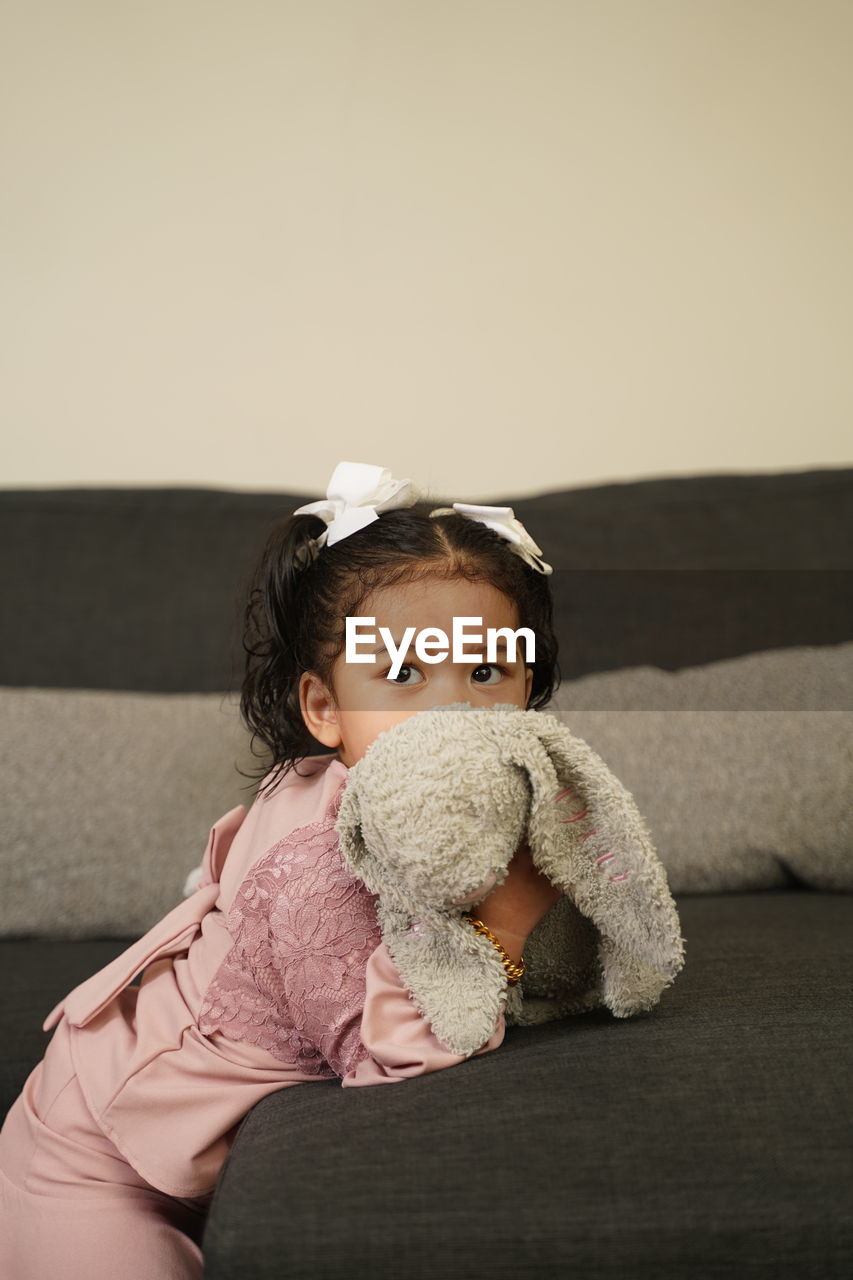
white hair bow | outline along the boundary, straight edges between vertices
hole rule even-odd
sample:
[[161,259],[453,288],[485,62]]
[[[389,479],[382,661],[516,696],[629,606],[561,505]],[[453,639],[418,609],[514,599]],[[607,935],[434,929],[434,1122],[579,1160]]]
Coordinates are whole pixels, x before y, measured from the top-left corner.
[[294,511],[294,515],[305,514],[318,515],[328,526],[313,542],[315,554],[327,544],[333,545],[377,519],[380,513],[392,509],[412,506],[422,495],[410,479],[395,480],[389,469],[366,463],[343,461],[336,466],[326,490],[326,498],[305,504]]
[[[514,517],[514,513],[511,507],[481,505],[453,502],[452,509],[463,515],[482,523],[510,542],[513,551],[534,569],[546,575],[553,573],[552,567],[541,559],[541,549],[532,538],[521,521]],[[451,509],[445,508],[429,513],[433,515]]]
[[[325,498],[305,504],[294,510],[293,515],[308,514],[319,516],[327,525],[323,533],[300,550],[300,567],[311,560],[326,545],[333,545],[377,519],[382,511],[413,506],[423,495],[410,479],[395,480],[389,469],[366,463],[343,461],[336,466],[328,485]],[[544,574],[552,574],[552,567],[540,559],[541,550],[509,507],[456,503],[451,507],[437,508],[430,512],[432,516],[453,511],[481,522],[507,540],[512,550],[533,568]]]

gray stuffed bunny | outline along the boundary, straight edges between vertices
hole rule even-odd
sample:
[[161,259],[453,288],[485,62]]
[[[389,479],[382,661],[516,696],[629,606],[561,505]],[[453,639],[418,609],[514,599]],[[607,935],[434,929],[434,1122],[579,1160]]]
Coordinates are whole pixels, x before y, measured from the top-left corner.
[[[421,712],[379,734],[348,774],[335,825],[344,862],[377,898],[377,917],[384,943],[417,1007],[442,1045],[469,1058],[490,1038],[502,1005],[509,1025],[543,1022],[604,1005],[620,1018],[650,1010],[685,964],[678,913],[648,831],[632,797],[595,752],[552,715],[501,703],[485,708],[458,702]],[[500,953],[462,916],[507,877],[512,856],[525,838],[536,866],[563,894],[530,934],[524,951],[525,971],[521,982],[510,987]]]

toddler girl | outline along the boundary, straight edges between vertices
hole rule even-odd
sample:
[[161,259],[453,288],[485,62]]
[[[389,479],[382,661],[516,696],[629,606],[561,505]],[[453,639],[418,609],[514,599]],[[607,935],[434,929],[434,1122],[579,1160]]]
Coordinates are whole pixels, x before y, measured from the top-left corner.
[[[558,676],[548,573],[538,548],[508,508],[464,505],[430,510],[412,484],[368,464],[340,463],[324,499],[300,508],[274,528],[260,558],[246,608],[246,668],[240,706],[246,724],[273,756],[249,810],[240,804],[213,824],[194,891],[132,947],[69,994],[44,1022],[55,1034],[5,1120],[0,1137],[0,1275],[5,1280],[197,1280],[202,1274],[201,1238],[207,1206],[240,1121],[263,1096],[290,1085],[339,1076],[344,1087],[394,1083],[464,1061],[441,1044],[415,1006],[380,937],[373,896],[343,866],[334,825],[349,770],[383,730],[425,709],[457,701],[535,708],[549,702]],[[527,626],[535,633],[535,661],[525,667],[521,644],[513,662],[406,661],[389,680],[390,657],[380,649],[373,663],[346,661],[345,620],[370,617],[399,643],[408,628],[438,627],[451,637],[454,616],[466,618],[468,631]],[[559,896],[522,846],[514,855],[507,877],[476,908],[509,966],[521,963],[526,936]],[[499,1048],[505,1032],[503,1007],[491,1036],[477,1054]]]

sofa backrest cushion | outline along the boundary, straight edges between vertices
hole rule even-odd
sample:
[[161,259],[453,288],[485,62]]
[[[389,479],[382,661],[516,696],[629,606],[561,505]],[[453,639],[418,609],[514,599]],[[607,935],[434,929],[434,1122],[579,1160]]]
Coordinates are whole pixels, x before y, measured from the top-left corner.
[[[551,581],[563,679],[648,664],[671,670],[774,648],[853,641],[853,468],[765,474],[674,476],[570,489],[528,497],[496,496],[489,501],[512,506],[554,568]],[[249,573],[274,522],[319,494],[242,492],[186,487],[168,488],[0,490],[0,685],[184,693],[237,690],[242,677],[242,612]],[[436,506],[465,496],[435,497]]]
[[549,709],[599,753],[632,794],[647,820],[673,892],[687,894],[806,886],[817,889],[853,891],[853,643],[768,651],[675,672],[646,667],[589,676],[561,685]]
[[[647,667],[589,676],[563,684],[548,708],[596,751],[636,797],[675,895],[800,886],[853,892],[853,812],[849,800],[853,765],[853,643],[757,653],[671,674]],[[251,805],[264,757],[251,755],[234,694],[165,694],[24,688],[0,690],[0,758],[4,779],[0,815],[0,936],[129,937],[143,932],[180,900],[186,878],[201,857],[212,823],[235,804]]]

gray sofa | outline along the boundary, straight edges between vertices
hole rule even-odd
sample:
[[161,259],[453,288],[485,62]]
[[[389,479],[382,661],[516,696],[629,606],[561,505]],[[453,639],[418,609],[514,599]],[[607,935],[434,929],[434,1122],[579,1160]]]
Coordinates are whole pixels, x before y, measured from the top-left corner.
[[[853,931],[853,469],[772,474],[671,477],[491,501],[512,504],[551,562],[563,684],[550,708],[593,746],[630,789],[647,819],[681,915],[687,965],[651,1014],[622,1021],[603,1009],[539,1027],[509,1027],[501,1049],[448,1070],[387,1087],[347,1091],[331,1080],[272,1094],[244,1119],[211,1205],[205,1237],[206,1274],[215,1280],[522,1277],[830,1280],[853,1273],[850,978]],[[48,1042],[39,1024],[58,999],[174,905],[216,819],[236,803],[251,804],[256,766],[237,715],[242,601],[249,569],[273,520],[316,494],[98,488],[0,491],[3,837],[0,853],[0,1107],[7,1108]]]

